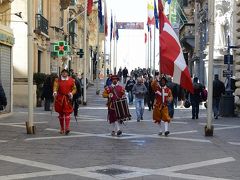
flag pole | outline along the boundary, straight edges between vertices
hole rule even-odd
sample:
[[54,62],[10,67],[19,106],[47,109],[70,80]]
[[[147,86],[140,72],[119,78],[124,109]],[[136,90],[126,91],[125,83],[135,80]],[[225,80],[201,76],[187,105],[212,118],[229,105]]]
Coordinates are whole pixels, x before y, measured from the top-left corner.
[[106,0],[104,2],[104,74],[103,72],[104,76],[104,84],[106,81],[106,26],[105,28],[106,24],[107,16],[106,18],[107,13],[105,12],[107,12],[106,5]]
[[[155,74],[155,58],[156,50],[155,52],[156,40],[156,22],[154,25],[154,41],[153,54],[153,74]],[[150,74],[151,74],[151,73],[150,72]]]
[[83,90],[84,88],[83,93],[84,93],[83,98],[83,105],[86,105],[87,104],[86,93],[86,86],[87,70],[87,6],[88,2],[89,1],[85,0],[85,5],[84,20],[84,78],[83,76],[84,81],[82,82],[84,82],[83,87],[84,85]]
[[116,18],[114,15],[114,21],[113,25],[114,23],[113,27],[113,31],[114,35],[113,40],[114,45],[113,46],[113,51],[114,49],[113,55],[114,65],[116,62],[116,34],[115,30],[116,26],[115,27]]
[[150,25],[150,75],[152,71],[152,36],[151,38],[152,30]]
[[212,117],[212,97],[213,91],[212,93],[213,87],[213,62],[214,44],[214,2],[216,1],[209,1],[208,4],[209,14],[208,12],[209,26],[209,45],[208,58],[209,56],[208,65],[208,93],[207,118],[207,124],[205,127],[205,136],[213,136],[213,132]]
[[99,23],[98,10],[97,12],[97,54],[96,58],[97,62],[97,68],[96,75],[97,83],[96,83],[97,85],[96,90],[96,94],[98,95],[100,92],[99,86],[100,80],[100,66],[99,51],[99,34],[100,36],[99,31]]

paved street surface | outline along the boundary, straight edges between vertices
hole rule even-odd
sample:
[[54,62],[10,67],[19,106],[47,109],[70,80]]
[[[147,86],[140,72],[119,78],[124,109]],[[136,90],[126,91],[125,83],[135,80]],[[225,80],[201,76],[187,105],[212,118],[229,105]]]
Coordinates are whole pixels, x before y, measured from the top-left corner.
[[27,121],[27,108],[15,108],[13,115],[0,118],[0,180],[24,179],[39,180],[90,180],[94,179],[101,180],[127,179],[132,180],[179,180],[183,179],[202,180],[227,180],[231,179],[240,180],[240,118],[220,118],[214,121],[214,137],[204,137],[204,127],[206,124],[206,110],[202,108],[200,114],[199,120],[191,120],[191,109],[177,108],[175,111],[175,116],[170,127],[170,135],[167,137],[157,135],[158,131],[158,126],[153,123],[151,117],[151,112],[146,109],[143,121],[137,123],[134,106],[130,106],[133,119],[127,122],[123,129],[124,134],[120,137],[114,137],[110,136],[110,127],[106,120],[106,99],[102,99],[101,95],[96,95],[96,87],[93,86],[88,88],[87,106],[81,106],[79,110],[78,124],[72,117],[71,126],[71,133],[67,136],[58,134],[59,126],[56,113],[43,111],[43,107],[34,109],[34,124],[36,127],[36,135],[30,135],[26,134],[25,122]]

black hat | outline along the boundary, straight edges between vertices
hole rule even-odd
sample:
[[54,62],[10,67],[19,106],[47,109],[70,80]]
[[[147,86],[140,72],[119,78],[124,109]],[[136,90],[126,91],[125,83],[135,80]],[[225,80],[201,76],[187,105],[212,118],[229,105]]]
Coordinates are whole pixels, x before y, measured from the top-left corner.
[[160,79],[160,81],[163,80],[165,80],[166,84],[167,82],[167,78],[164,76],[163,75]]
[[160,74],[157,70],[155,73],[155,76],[158,76]]
[[66,72],[69,74],[68,70],[67,69],[63,69],[61,72],[61,73]]

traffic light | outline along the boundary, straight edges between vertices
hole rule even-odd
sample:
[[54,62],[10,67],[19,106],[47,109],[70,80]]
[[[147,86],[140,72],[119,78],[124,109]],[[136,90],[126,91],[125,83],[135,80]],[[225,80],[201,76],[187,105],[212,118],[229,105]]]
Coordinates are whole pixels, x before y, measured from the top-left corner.
[[64,41],[60,41],[54,44],[54,51],[57,55],[58,56],[62,56],[66,55],[69,51],[69,47],[67,43]]
[[79,49],[79,52],[77,52],[77,56],[78,54],[80,58],[82,58],[84,54],[84,53],[83,49]]

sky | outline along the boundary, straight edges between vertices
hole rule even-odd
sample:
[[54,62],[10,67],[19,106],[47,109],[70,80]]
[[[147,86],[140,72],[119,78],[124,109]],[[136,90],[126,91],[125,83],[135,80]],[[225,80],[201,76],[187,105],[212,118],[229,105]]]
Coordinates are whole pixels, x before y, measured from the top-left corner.
[[[124,68],[126,66],[130,70],[135,69],[133,68],[142,67],[140,68],[146,67],[146,57],[147,47],[144,41],[144,35],[147,30],[119,30],[119,39],[117,43],[117,70],[120,67]],[[147,0],[107,0],[108,20],[109,23],[110,24],[110,20],[111,14],[116,17],[116,21],[121,22],[144,22],[146,25],[147,17]],[[113,49],[111,54],[114,54]],[[109,24],[109,31],[110,31],[110,25]]]

